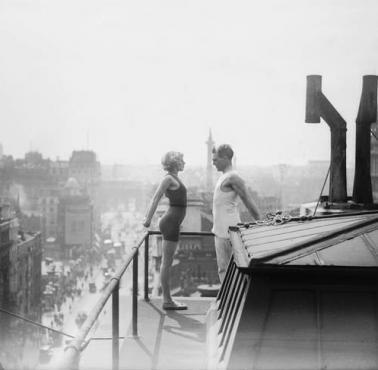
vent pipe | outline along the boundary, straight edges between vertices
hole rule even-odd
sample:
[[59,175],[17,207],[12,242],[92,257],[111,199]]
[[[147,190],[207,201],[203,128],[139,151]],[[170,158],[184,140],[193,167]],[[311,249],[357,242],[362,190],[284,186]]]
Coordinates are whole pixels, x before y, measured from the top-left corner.
[[320,117],[327,123],[330,128],[331,134],[331,148],[329,197],[330,202],[347,202],[346,179],[346,122],[324,95],[321,87],[322,77],[318,75],[311,75],[307,77],[306,106],[306,112],[305,123],[320,123]]
[[370,167],[371,135],[371,124],[377,121],[377,76],[373,75],[363,76],[363,83],[359,109],[356,121],[356,142],[355,165],[355,172],[353,192],[353,201],[357,203],[370,204],[373,202],[372,191]]

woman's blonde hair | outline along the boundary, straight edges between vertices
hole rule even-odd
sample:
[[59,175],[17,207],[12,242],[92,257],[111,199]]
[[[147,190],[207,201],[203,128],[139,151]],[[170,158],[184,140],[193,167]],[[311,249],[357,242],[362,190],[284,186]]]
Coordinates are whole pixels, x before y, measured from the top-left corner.
[[184,161],[183,160],[183,153],[182,153],[175,151],[170,151],[163,155],[161,161],[164,170],[169,172],[170,171],[178,170],[180,162]]

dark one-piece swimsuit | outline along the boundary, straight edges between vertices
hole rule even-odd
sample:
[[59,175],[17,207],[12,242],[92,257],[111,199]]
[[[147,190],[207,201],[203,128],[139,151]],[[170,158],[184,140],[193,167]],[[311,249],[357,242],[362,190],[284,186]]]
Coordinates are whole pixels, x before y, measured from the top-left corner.
[[159,223],[159,228],[163,236],[164,240],[177,242],[179,238],[180,225],[184,219],[186,213],[187,199],[187,191],[184,185],[176,175],[172,175],[179,183],[180,185],[178,189],[174,190],[166,189],[168,190],[164,193],[169,200],[169,207],[166,213],[164,214]]

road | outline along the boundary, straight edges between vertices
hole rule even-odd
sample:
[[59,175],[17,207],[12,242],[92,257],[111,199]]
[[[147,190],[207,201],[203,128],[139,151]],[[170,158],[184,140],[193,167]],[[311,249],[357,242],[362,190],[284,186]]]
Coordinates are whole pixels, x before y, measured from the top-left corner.
[[[67,298],[66,302],[62,304],[60,312],[64,314],[63,326],[59,328],[56,326],[50,326],[54,321],[54,312],[44,313],[42,317],[42,324],[55,329],[75,337],[79,330],[79,328],[75,320],[80,312],[84,312],[88,314],[94,306],[100,297],[101,293],[98,289],[103,286],[105,280],[99,266],[94,269],[95,282],[98,290],[94,293],[90,293],[89,290],[88,281],[86,282],[82,279],[78,279],[77,286],[78,287],[82,288],[82,293],[80,297],[75,296],[74,299]],[[50,361],[38,367],[40,369],[52,369],[62,355],[66,341],[70,339],[70,337],[62,335],[61,345],[52,348]]]

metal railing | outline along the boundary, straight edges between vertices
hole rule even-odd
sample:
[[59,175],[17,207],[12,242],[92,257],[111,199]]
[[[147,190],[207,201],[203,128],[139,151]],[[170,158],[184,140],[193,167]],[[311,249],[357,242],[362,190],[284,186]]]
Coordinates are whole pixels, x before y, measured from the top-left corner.
[[[80,354],[90,342],[89,334],[110,297],[112,295],[112,370],[119,370],[119,286],[121,278],[132,262],[133,267],[132,278],[132,313],[131,317],[132,323],[132,336],[137,337],[138,333],[138,257],[140,248],[144,243],[144,300],[149,302],[149,277],[148,273],[149,269],[149,235],[161,235],[160,231],[149,231],[144,234],[139,242],[131,250],[126,257],[125,261],[121,267],[110,280],[102,295],[93,308],[75,338],[66,346],[64,356],[58,366],[59,370],[79,370]],[[180,236],[213,236],[212,232],[181,232]]]

